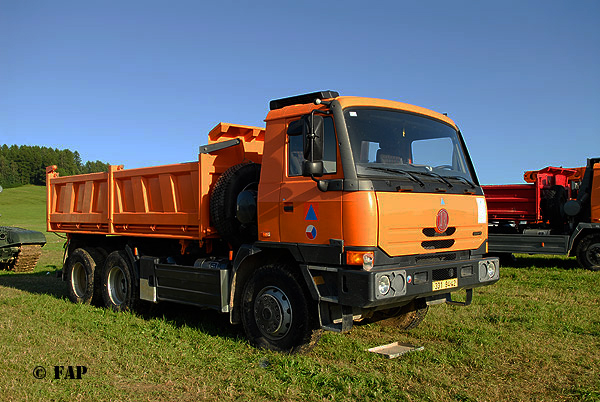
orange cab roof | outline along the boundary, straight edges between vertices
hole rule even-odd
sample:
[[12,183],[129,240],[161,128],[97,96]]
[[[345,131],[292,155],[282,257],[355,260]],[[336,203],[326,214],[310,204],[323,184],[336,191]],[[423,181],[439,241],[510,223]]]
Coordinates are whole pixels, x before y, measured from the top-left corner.
[[[377,107],[400,110],[423,115],[437,119],[445,122],[456,128],[456,124],[448,117],[440,113],[424,108],[405,103],[393,101],[374,98],[347,96],[340,96],[334,99],[339,101],[342,108],[355,107]],[[319,106],[312,104],[297,104],[270,111],[265,119],[267,121],[278,119],[284,117],[289,117],[308,113],[314,109],[325,109],[325,106]]]

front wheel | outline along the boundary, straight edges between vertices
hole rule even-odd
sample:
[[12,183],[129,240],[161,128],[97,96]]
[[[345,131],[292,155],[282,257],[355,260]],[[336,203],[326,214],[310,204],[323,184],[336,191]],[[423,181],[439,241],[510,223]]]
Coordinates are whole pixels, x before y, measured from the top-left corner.
[[317,343],[321,332],[317,330],[316,315],[316,305],[301,284],[301,278],[284,265],[268,265],[258,269],[247,282],[243,290],[242,319],[244,330],[251,343],[258,347],[283,352],[297,352],[310,350]]
[[600,271],[600,234],[592,234],[583,238],[578,245],[576,251],[577,261],[583,268],[594,271]]
[[102,277],[102,293],[105,306],[115,311],[121,311],[132,310],[137,306],[139,298],[139,290],[134,281],[133,267],[124,251],[114,251],[108,255],[105,262]]

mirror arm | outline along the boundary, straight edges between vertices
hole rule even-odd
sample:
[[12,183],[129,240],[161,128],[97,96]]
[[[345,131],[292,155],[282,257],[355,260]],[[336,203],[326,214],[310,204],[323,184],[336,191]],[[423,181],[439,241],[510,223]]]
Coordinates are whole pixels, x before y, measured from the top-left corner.
[[316,179],[314,175],[310,175],[311,179],[317,184],[317,188],[322,192],[327,192],[328,190],[328,181]]

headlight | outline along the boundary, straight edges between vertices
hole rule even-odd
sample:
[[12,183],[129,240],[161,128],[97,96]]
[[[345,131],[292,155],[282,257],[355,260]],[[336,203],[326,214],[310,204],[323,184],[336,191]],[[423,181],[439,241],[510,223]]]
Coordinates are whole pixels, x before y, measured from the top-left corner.
[[487,259],[479,261],[479,281],[482,282],[493,280],[499,276],[499,264],[498,259],[494,258],[489,258],[491,259]]
[[488,261],[487,264],[487,273],[490,279],[494,277],[496,273],[496,266],[493,261]]
[[389,276],[385,275],[383,275],[379,277],[378,282],[378,288],[379,292],[381,295],[385,295],[389,293],[390,289],[390,280]]

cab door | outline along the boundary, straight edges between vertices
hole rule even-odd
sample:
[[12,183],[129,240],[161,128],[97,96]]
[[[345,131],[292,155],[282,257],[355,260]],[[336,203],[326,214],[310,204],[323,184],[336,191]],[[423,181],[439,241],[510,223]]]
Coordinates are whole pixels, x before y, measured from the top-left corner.
[[[318,245],[329,245],[331,239],[342,239],[342,191],[331,191],[323,192],[318,189],[316,182],[309,178],[302,176],[303,152],[303,136],[290,136],[286,135],[286,171],[283,176],[280,192],[280,236],[282,242]],[[343,177],[333,118],[327,115],[324,119],[325,136],[323,152],[324,172],[322,180],[339,179]],[[289,124],[297,120],[297,118],[286,121],[286,131]]]

